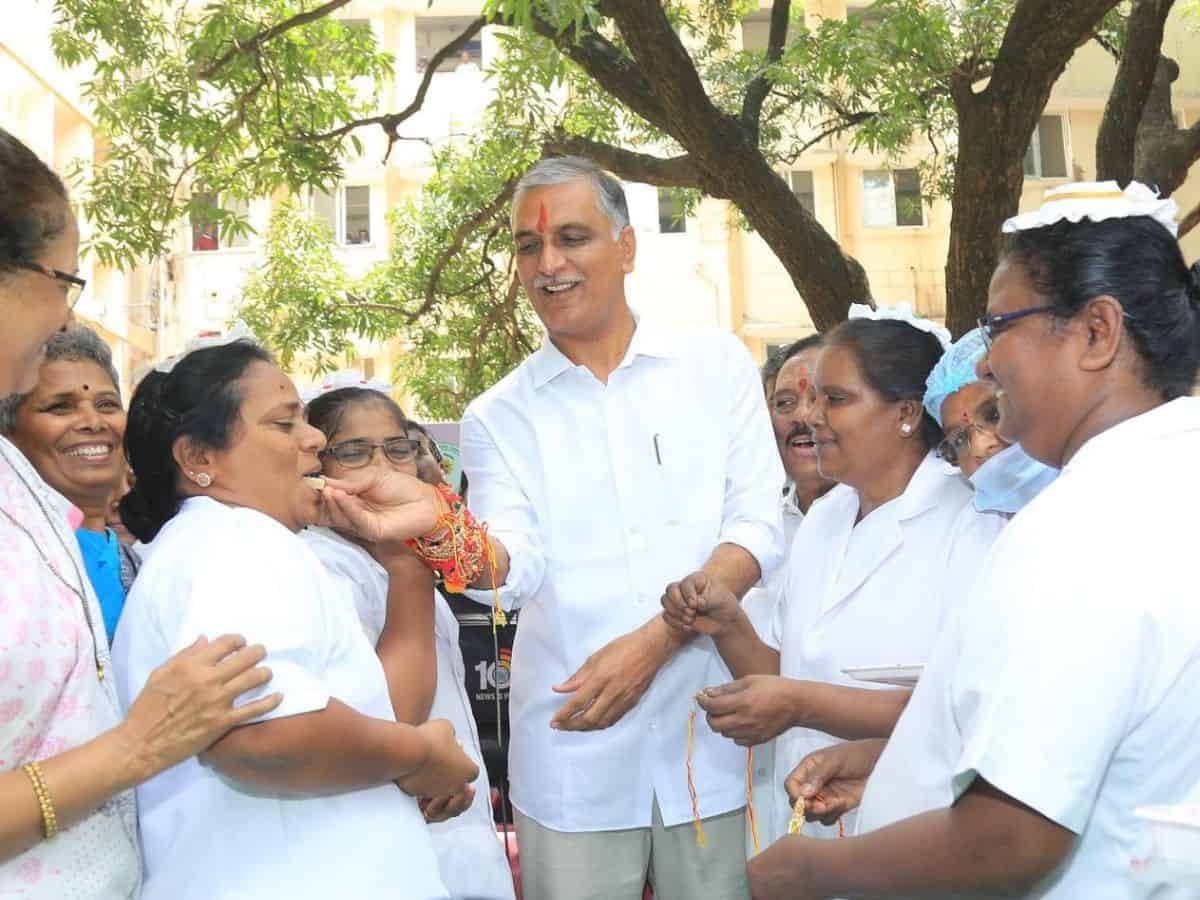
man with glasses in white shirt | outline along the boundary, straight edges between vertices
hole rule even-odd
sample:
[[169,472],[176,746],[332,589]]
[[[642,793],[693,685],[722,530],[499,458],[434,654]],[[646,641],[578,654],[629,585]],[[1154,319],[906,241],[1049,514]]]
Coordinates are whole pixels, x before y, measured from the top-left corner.
[[[519,277],[549,336],[540,350],[469,406],[462,423],[462,453],[475,513],[488,522],[497,559],[496,580],[504,606],[522,608],[512,671],[510,768],[526,900],[640,900],[648,879],[659,900],[735,900],[748,897],[744,854],[745,752],[709,730],[701,715],[689,741],[688,722],[695,692],[729,678],[710,640],[673,631],[659,613],[665,589],[692,591],[717,578],[739,596],[776,565],[783,549],[778,499],[784,477],[754,365],[746,349],[729,333],[664,334],[633,315],[623,285],[634,264],[636,242],[621,185],[589,160],[575,157],[540,161],[526,173],[515,189],[512,222]],[[489,575],[474,596],[491,603]],[[700,847],[694,818],[702,824],[707,846]]]

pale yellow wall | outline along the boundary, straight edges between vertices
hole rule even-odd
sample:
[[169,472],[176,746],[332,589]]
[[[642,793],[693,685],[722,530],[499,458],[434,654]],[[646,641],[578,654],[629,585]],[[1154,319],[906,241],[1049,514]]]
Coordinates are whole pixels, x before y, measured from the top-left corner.
[[[705,200],[688,220],[684,234],[658,234],[656,198],[649,186],[630,185],[629,196],[639,247],[636,270],[627,282],[630,301],[645,319],[678,329],[718,327],[734,331],[761,358],[767,344],[786,342],[812,332],[811,320],[788,275],[762,239],[731,224],[736,218],[725,201]],[[80,311],[110,334],[127,369],[153,356],[177,352],[195,332],[223,328],[237,306],[245,275],[261,258],[262,236],[279,195],[252,203],[249,218],[260,234],[249,247],[192,253],[188,228],[180,228],[170,257],[125,276],[97,271]],[[944,314],[944,271],[949,221],[949,207],[942,201],[925,210],[925,224],[909,228],[882,228],[863,225],[863,170],[886,167],[886,160],[828,141],[797,162],[795,168],[813,171],[817,219],[867,269],[876,299],[882,302],[912,301],[926,315]],[[62,73],[48,51],[49,18],[43,4],[15,0],[42,10],[36,15],[13,18],[20,33],[0,49],[0,114],[5,124],[61,169],[74,157],[96,155],[86,111],[78,100],[81,73]],[[383,165],[386,140],[380,128],[359,131],[365,152],[346,162],[346,183],[372,186],[371,245],[339,247],[336,252],[352,273],[359,274],[388,255],[387,212],[405,198],[419,196],[420,184],[430,176],[430,146],[420,141],[399,141]],[[415,36],[417,18],[431,15],[472,15],[479,10],[478,0],[439,0],[431,10],[425,0],[354,0],[338,14],[370,21],[382,44],[396,55],[395,76],[380,94],[379,111],[395,111],[407,105],[417,88]],[[1053,92],[1046,111],[1066,116],[1070,158],[1078,177],[1093,178],[1095,134],[1115,66],[1098,46],[1083,46]],[[405,136],[426,138],[436,146],[474,127],[491,91],[481,73],[449,72],[435,75],[423,109],[401,127]],[[1174,93],[1188,125],[1200,117],[1200,37],[1173,18],[1169,24],[1166,48],[1184,67]],[[381,344],[360,343],[352,365],[373,364],[376,376],[387,378],[407,345],[399,339]],[[803,8],[808,19],[844,17],[846,0],[807,0]],[[1028,179],[1023,193],[1021,209],[1036,207],[1044,190],[1064,179]],[[1175,194],[1184,212],[1200,201],[1200,174],[1196,174]],[[151,333],[144,302],[157,287],[166,299]],[[1182,242],[1189,261],[1200,256],[1199,228]],[[500,50],[490,30],[482,35],[485,66]],[[922,144],[898,163],[914,167],[929,150]]]
[[[99,152],[93,134],[94,123],[82,98],[81,85],[90,74],[86,68],[68,71],[57,65],[50,48],[49,37],[53,22],[50,4],[17,0],[5,8],[5,27],[0,36],[0,125],[15,135],[65,178],[76,160],[93,160]],[[143,268],[124,273],[101,266],[85,252],[80,258],[80,274],[89,284],[75,311],[80,320],[96,328],[112,346],[116,368],[126,386],[134,370],[157,351],[154,335],[136,321],[139,305],[145,302]],[[87,222],[81,221],[81,237],[86,241],[91,232]]]

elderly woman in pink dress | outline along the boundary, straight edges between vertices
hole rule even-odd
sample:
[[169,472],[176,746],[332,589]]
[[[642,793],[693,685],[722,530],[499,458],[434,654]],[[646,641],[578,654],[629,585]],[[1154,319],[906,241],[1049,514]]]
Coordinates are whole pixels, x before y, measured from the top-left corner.
[[[59,900],[66,897],[111,900],[138,897],[142,878],[133,787],[204,749],[236,725],[273,709],[281,700],[274,694],[235,708],[234,698],[269,681],[271,672],[258,665],[265,652],[236,635],[202,637],[159,667],[123,717],[115,691],[101,609],[86,574],[74,533],[80,513],[48,486],[12,444],[0,437],[0,895]],[[46,341],[67,324],[84,282],[77,274],[79,234],[62,181],[13,136],[0,128],[0,318],[0,396],[28,392],[36,383]]]

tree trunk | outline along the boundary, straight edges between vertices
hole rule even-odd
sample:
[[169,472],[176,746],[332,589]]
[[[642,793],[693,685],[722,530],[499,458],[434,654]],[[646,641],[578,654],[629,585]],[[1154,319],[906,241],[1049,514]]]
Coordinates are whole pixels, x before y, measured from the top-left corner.
[[719,142],[720,152],[707,156],[700,161],[706,187],[711,187],[717,196],[724,196],[733,201],[783,265],[798,293],[797,301],[805,304],[816,328],[824,331],[845,320],[850,303],[871,303],[871,290],[865,270],[860,263],[843,252],[839,244],[799,202],[786,182],[772,170],[760,152],[745,152],[736,142]]
[[1136,150],[1134,160],[1134,178],[1158,189],[1162,195],[1169,196],[1186,180],[1189,169],[1200,157],[1200,122],[1187,129],[1178,128],[1175,121],[1172,102],[1172,84],[1179,76],[1179,66],[1175,61],[1165,57],[1159,57],[1154,85],[1146,101],[1136,137]]
[[1160,66],[1160,55],[1166,19],[1176,0],[1136,0],[1127,21],[1122,51],[1113,86],[1106,104],[1096,142],[1097,180],[1114,179],[1124,186],[1134,179],[1134,164],[1139,125],[1143,119],[1143,111],[1156,83],[1156,71]]
[[[845,319],[850,303],[870,301],[870,289],[864,267],[843,253],[836,241],[801,205],[784,180],[772,170],[758,144],[758,102],[748,101],[743,116],[728,115],[713,104],[694,64],[659,0],[623,0],[599,6],[617,24],[636,67],[596,31],[578,42],[547,25],[535,23],[535,30],[553,40],[559,50],[579,64],[603,87],[678,142],[687,152],[686,158],[651,163],[645,156],[616,150],[604,153],[601,162],[623,178],[681,184],[695,176],[695,187],[707,195],[732,201],[780,260],[817,328],[822,331]],[[773,16],[772,44],[777,54],[786,28],[788,2],[776,0]]]
[[[947,310],[946,325],[956,338],[975,326],[985,311],[990,280],[998,260],[1002,240],[1001,227],[1005,219],[1017,213],[1023,184],[1023,157],[1026,140],[1015,145],[997,140],[963,142],[956,159],[949,246],[946,269]],[[1005,124],[988,104],[977,102],[965,105],[959,112],[960,131],[964,133],[1001,134]]]
[[959,139],[952,204],[951,236],[946,268],[947,324],[955,337],[970,329],[986,310],[988,285],[999,258],[1002,222],[1018,210],[1023,182],[1023,158],[1053,86],[1078,47],[1118,0],[1018,0],[1004,37],[988,86],[977,93],[963,75],[953,76],[951,87],[957,114]]

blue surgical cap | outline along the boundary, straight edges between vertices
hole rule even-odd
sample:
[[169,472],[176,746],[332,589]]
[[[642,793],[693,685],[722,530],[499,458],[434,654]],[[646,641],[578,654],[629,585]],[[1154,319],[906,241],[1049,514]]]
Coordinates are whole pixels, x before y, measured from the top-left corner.
[[944,400],[962,388],[979,380],[975,368],[987,351],[980,328],[975,328],[965,334],[944,353],[927,378],[924,407],[939,425],[943,425],[942,406]]

